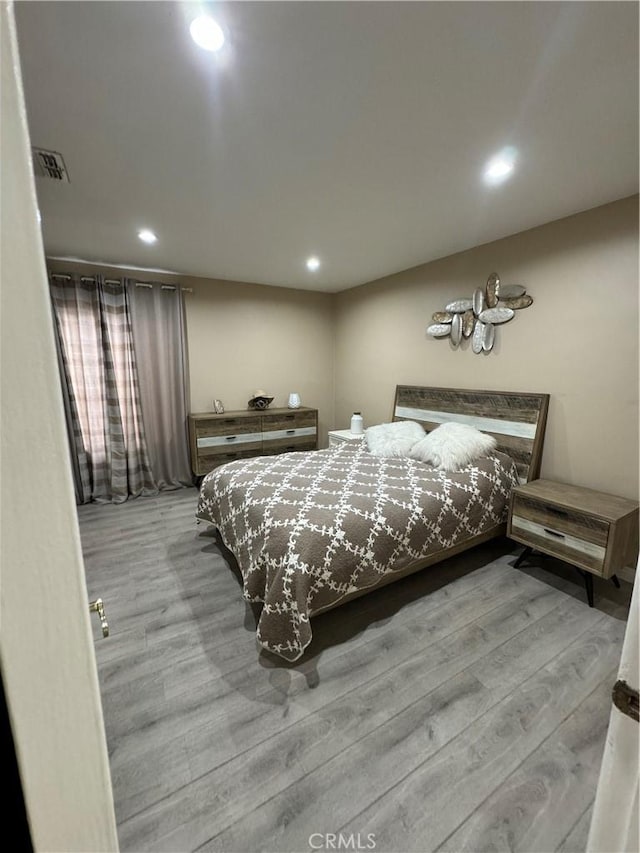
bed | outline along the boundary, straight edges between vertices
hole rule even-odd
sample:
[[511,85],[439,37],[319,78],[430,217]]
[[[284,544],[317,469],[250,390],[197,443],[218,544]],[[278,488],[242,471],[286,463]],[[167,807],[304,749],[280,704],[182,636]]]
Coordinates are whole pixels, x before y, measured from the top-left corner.
[[214,525],[227,549],[234,555],[242,577],[244,599],[263,604],[257,628],[257,641],[265,649],[291,662],[301,657],[312,639],[311,617],[505,533],[508,502],[512,486],[538,478],[550,396],[543,394],[485,391],[401,385],[396,388],[392,421],[417,421],[427,434],[443,423],[451,422],[471,425],[497,439],[496,449],[456,472],[441,471],[413,458],[383,458],[370,454],[365,438],[324,450],[286,453],[229,462],[207,474],[201,484],[197,517]]

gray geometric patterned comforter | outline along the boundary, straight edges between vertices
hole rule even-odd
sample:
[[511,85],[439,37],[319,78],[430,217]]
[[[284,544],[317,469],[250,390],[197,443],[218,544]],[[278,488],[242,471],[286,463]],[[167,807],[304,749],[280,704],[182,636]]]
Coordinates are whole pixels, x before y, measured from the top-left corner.
[[320,608],[336,603],[353,590],[374,587],[384,576],[505,521],[510,490],[518,482],[514,462],[498,451],[457,473],[444,473],[416,460],[378,458],[369,453],[363,440],[320,451],[286,453],[231,462],[211,471],[202,481],[197,516],[215,525],[228,549],[234,554],[243,578],[243,595],[247,601],[264,603],[256,635],[261,646],[290,661],[300,658],[312,637],[309,617]]

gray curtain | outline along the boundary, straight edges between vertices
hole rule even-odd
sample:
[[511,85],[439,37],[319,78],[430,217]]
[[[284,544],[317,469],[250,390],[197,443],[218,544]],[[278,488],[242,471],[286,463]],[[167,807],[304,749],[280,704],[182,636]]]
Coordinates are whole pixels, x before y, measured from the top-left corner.
[[89,277],[50,275],[50,287],[60,356],[62,385],[67,417],[76,491],[79,501],[122,502],[134,496],[157,494],[157,487],[150,468],[140,408],[137,371],[130,324],[126,289],[122,282],[107,282],[101,276]]
[[186,337],[183,297],[180,287],[153,283],[137,284],[132,279],[126,282],[131,315],[132,332],[138,367],[141,405],[151,466],[158,487],[163,490],[193,485],[188,446],[187,417],[189,403]]
[[57,315],[54,308],[53,314],[54,324],[54,333],[66,425],[76,502],[78,504],[83,504],[91,501],[91,481],[88,456],[84,444],[76,400],[74,395],[69,368],[64,352],[62,342],[62,335]]

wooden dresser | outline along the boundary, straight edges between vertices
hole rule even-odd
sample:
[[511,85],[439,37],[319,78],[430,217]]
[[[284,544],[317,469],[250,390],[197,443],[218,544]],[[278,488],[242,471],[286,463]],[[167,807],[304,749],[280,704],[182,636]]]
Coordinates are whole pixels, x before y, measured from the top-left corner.
[[263,410],[247,410],[231,411],[219,414],[209,412],[189,414],[189,431],[192,469],[197,476],[202,476],[218,466],[237,459],[295,451],[317,450],[317,409],[301,406],[299,409],[279,408]]

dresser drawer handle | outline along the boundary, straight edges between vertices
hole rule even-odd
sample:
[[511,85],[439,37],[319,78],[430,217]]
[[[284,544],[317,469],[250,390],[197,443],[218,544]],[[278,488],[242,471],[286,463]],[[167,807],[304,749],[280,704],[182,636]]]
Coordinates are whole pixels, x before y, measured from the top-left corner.
[[291,435],[295,434],[295,429],[288,429],[290,430],[286,430],[287,435]]
[[237,435],[233,435],[231,436],[226,436],[226,440],[228,441],[232,441],[237,439]]
[[545,533],[546,533],[558,538],[563,539],[565,538],[564,535],[556,531],[547,528],[543,528]]

